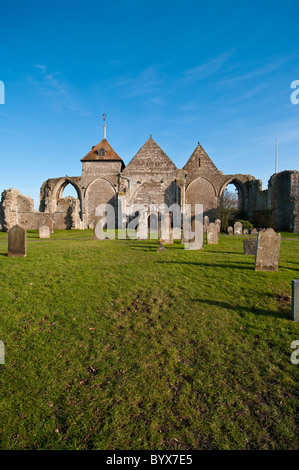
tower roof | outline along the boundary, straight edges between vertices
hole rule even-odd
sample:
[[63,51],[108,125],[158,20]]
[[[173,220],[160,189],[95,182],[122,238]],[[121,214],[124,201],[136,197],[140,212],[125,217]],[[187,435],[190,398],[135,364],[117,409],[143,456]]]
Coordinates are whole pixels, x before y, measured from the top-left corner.
[[[82,162],[87,161],[122,161],[122,160],[110,145],[106,139],[103,139],[100,143],[93,147],[90,152],[85,155],[81,160]],[[104,151],[102,156],[100,151],[99,152],[102,148]]]

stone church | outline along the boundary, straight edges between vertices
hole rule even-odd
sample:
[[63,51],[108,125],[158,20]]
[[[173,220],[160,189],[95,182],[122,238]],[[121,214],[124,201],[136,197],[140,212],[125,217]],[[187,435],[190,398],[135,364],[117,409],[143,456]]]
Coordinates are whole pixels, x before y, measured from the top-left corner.
[[[28,229],[36,229],[51,218],[56,229],[75,228],[84,229],[93,227],[96,220],[95,210],[98,205],[108,203],[117,208],[121,207],[122,214],[127,215],[131,204],[141,204],[148,207],[149,215],[154,205],[165,204],[169,206],[175,203],[179,204],[183,212],[184,204],[191,204],[192,209],[197,204],[203,204],[204,215],[208,215],[211,222],[217,218],[221,197],[228,184],[233,184],[237,188],[239,199],[239,206],[244,218],[251,219],[257,212],[270,211],[275,229],[299,232],[299,171],[285,171],[273,175],[269,181],[268,189],[263,191],[261,182],[250,175],[237,174],[225,175],[218,169],[199,143],[182,169],[178,169],[174,163],[150,136],[132,159],[127,166],[105,138],[82,158],[82,175],[73,177],[65,176],[47,180],[43,183],[40,193],[40,210],[35,212],[32,198],[22,195],[16,188],[3,191],[0,206],[0,222],[2,230],[7,230],[17,223]],[[78,197],[62,197],[64,189],[69,184],[75,188]]]

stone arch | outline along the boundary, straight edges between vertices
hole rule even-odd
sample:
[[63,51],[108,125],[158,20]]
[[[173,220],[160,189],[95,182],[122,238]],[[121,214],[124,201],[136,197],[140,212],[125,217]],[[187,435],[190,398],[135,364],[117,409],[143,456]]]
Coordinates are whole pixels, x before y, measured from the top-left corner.
[[219,198],[221,198],[226,188],[229,184],[233,184],[237,190],[238,194],[238,198],[239,208],[242,213],[247,214],[248,210],[248,190],[245,184],[240,178],[234,176],[232,177],[231,177],[227,180],[225,182],[220,189],[219,194]]
[[194,180],[187,186],[186,191],[186,204],[191,204],[191,212],[193,216],[196,204],[203,204],[203,210],[204,216],[208,215],[210,219],[214,219],[216,215],[217,201],[217,193],[215,187],[211,181],[206,178],[200,176]]
[[111,182],[103,178],[98,178],[91,182],[86,189],[85,194],[85,204],[86,220],[88,225],[94,223],[97,219],[96,214],[95,216],[96,207],[101,204],[110,204],[116,209],[116,190]]
[[79,213],[80,220],[82,220],[83,210],[82,204],[83,202],[82,191],[78,183],[71,179],[71,178],[67,177],[63,178],[58,181],[53,189],[52,194],[52,203],[54,203],[55,207],[55,211],[57,207],[58,200],[62,198],[62,195],[64,190],[67,185],[72,185],[75,189],[78,197],[76,198],[79,200],[80,204],[80,215]]

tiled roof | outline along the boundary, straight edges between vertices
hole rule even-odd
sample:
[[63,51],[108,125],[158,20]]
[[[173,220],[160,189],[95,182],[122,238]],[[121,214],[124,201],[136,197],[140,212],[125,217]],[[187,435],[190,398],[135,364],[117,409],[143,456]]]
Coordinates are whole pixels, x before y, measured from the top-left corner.
[[[81,159],[82,163],[84,161],[122,161],[122,160],[113,149],[105,138],[100,143],[92,148],[90,152]],[[105,151],[105,155],[100,155],[100,149],[104,149]]]

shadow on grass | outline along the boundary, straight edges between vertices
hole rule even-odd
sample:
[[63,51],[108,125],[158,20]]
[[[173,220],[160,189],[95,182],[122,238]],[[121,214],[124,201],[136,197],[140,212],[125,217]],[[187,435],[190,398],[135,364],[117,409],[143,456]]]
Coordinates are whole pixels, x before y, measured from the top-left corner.
[[0,253],[0,256],[8,257],[8,253]]
[[165,264],[163,263],[174,264],[184,265],[183,264],[190,266],[191,265],[202,267],[209,267],[222,268],[226,269],[229,268],[245,270],[244,269],[250,270],[254,270],[254,264],[250,265],[238,264],[224,263],[226,264],[212,263],[197,262],[179,261],[170,261],[164,260],[166,261],[160,261],[160,260],[156,263]]
[[220,308],[236,311],[239,315],[240,313],[245,312],[251,313],[258,316],[262,315],[262,316],[279,318],[286,319],[291,318],[291,313],[289,309],[279,307],[279,311],[271,310],[266,310],[261,308],[241,306],[234,306],[226,302],[220,301],[211,300],[203,299],[190,299],[191,301],[214,306]]

